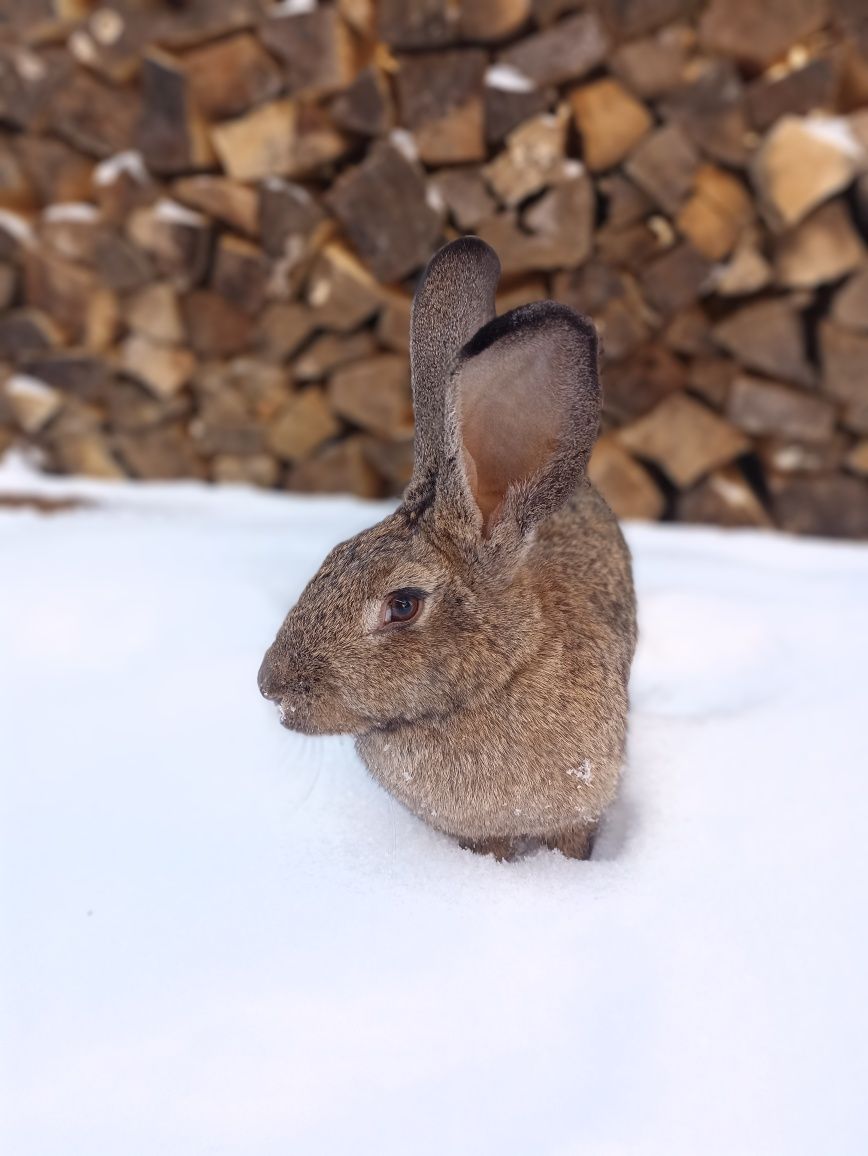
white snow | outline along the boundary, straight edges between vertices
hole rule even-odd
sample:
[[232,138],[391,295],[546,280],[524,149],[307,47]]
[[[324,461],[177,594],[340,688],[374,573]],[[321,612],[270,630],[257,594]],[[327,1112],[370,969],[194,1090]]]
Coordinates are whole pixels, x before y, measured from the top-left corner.
[[502,63],[498,63],[488,67],[485,74],[485,85],[499,90],[520,93],[533,91],[535,86],[532,80],[513,65]]
[[104,186],[114,183],[121,175],[126,174],[138,183],[147,184],[150,178],[141,153],[133,150],[127,150],[111,157],[100,163],[94,171],[93,176],[94,183],[98,186]]
[[207,218],[201,214],[169,198],[164,197],[157,202],[154,208],[154,215],[156,219],[167,223],[193,227],[203,227],[207,222]]
[[0,962],[1,1150],[19,1156],[299,1156],[497,1153],[501,1156],[860,1156],[868,1150],[866,978],[868,549],[753,533],[632,525],[643,637],[635,668],[629,762],[622,793],[590,864],[542,851],[512,865],[473,856],[424,826],[368,780],[348,741],[290,735],[256,691],[256,667],[280,620],[329,545],[375,519],[380,509],[363,503],[200,488],[49,481],[12,462],[0,472],[0,489],[87,498],[90,508],[50,517],[0,508]]
[[95,205],[85,202],[63,202],[50,205],[43,211],[43,218],[46,222],[55,223],[67,222],[82,223],[91,223],[100,220],[100,212]]

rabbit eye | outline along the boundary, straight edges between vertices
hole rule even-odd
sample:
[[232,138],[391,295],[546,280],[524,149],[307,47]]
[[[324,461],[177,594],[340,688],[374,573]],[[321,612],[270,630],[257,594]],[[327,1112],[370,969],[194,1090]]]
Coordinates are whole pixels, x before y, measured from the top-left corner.
[[423,596],[422,592],[414,589],[403,589],[393,592],[386,598],[382,617],[383,625],[409,623],[416,618],[421,608]]

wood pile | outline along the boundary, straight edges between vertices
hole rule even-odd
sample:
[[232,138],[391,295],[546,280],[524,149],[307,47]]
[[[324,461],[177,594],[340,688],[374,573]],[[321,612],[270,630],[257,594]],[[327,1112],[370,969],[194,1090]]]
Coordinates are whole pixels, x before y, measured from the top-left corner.
[[594,316],[605,341],[605,417],[590,473],[619,514],[868,537],[868,8],[863,0],[674,0],[217,0],[17,0],[0,19],[0,452],[25,444],[49,470],[107,477],[193,478],[374,496],[401,491],[413,453],[406,336],[413,283],[432,252],[448,238],[474,231],[496,247],[504,266],[501,309],[550,295]]

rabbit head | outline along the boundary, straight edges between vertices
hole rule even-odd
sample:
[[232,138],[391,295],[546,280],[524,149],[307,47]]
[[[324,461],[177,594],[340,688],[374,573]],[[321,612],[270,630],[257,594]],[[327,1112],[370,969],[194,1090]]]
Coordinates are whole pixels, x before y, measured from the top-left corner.
[[301,732],[365,734],[422,721],[445,720],[481,693],[496,693],[529,658],[546,626],[539,574],[528,559],[537,526],[566,503],[580,482],[598,429],[600,401],[596,333],[591,323],[553,301],[530,304],[496,318],[494,302],[499,270],[497,256],[482,240],[466,237],[445,247],[432,259],[416,292],[411,319],[411,377],[416,425],[414,474],[398,510],[374,527],[335,547],[285,620],[259,671],[261,693],[279,704],[284,725]]

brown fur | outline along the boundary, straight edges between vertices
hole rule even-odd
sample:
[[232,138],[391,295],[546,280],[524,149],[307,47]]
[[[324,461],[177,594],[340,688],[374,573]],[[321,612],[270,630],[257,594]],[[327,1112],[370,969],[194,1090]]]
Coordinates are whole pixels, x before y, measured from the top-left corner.
[[[616,794],[626,731],[628,677],[636,639],[634,596],[629,555],[613,514],[583,475],[599,422],[596,336],[590,323],[554,303],[540,303],[491,320],[498,267],[491,249],[467,237],[435,256],[416,296],[411,344],[416,434],[416,471],[400,508],[382,522],[333,549],[284,622],[259,671],[262,694],[280,703],[284,725],[305,733],[353,733],[358,752],[373,776],[416,815],[475,849],[507,859],[530,839],[586,858],[600,815]],[[409,586],[429,592],[417,620],[396,629],[378,629],[380,608],[389,593]],[[520,437],[523,411],[529,436]]]

